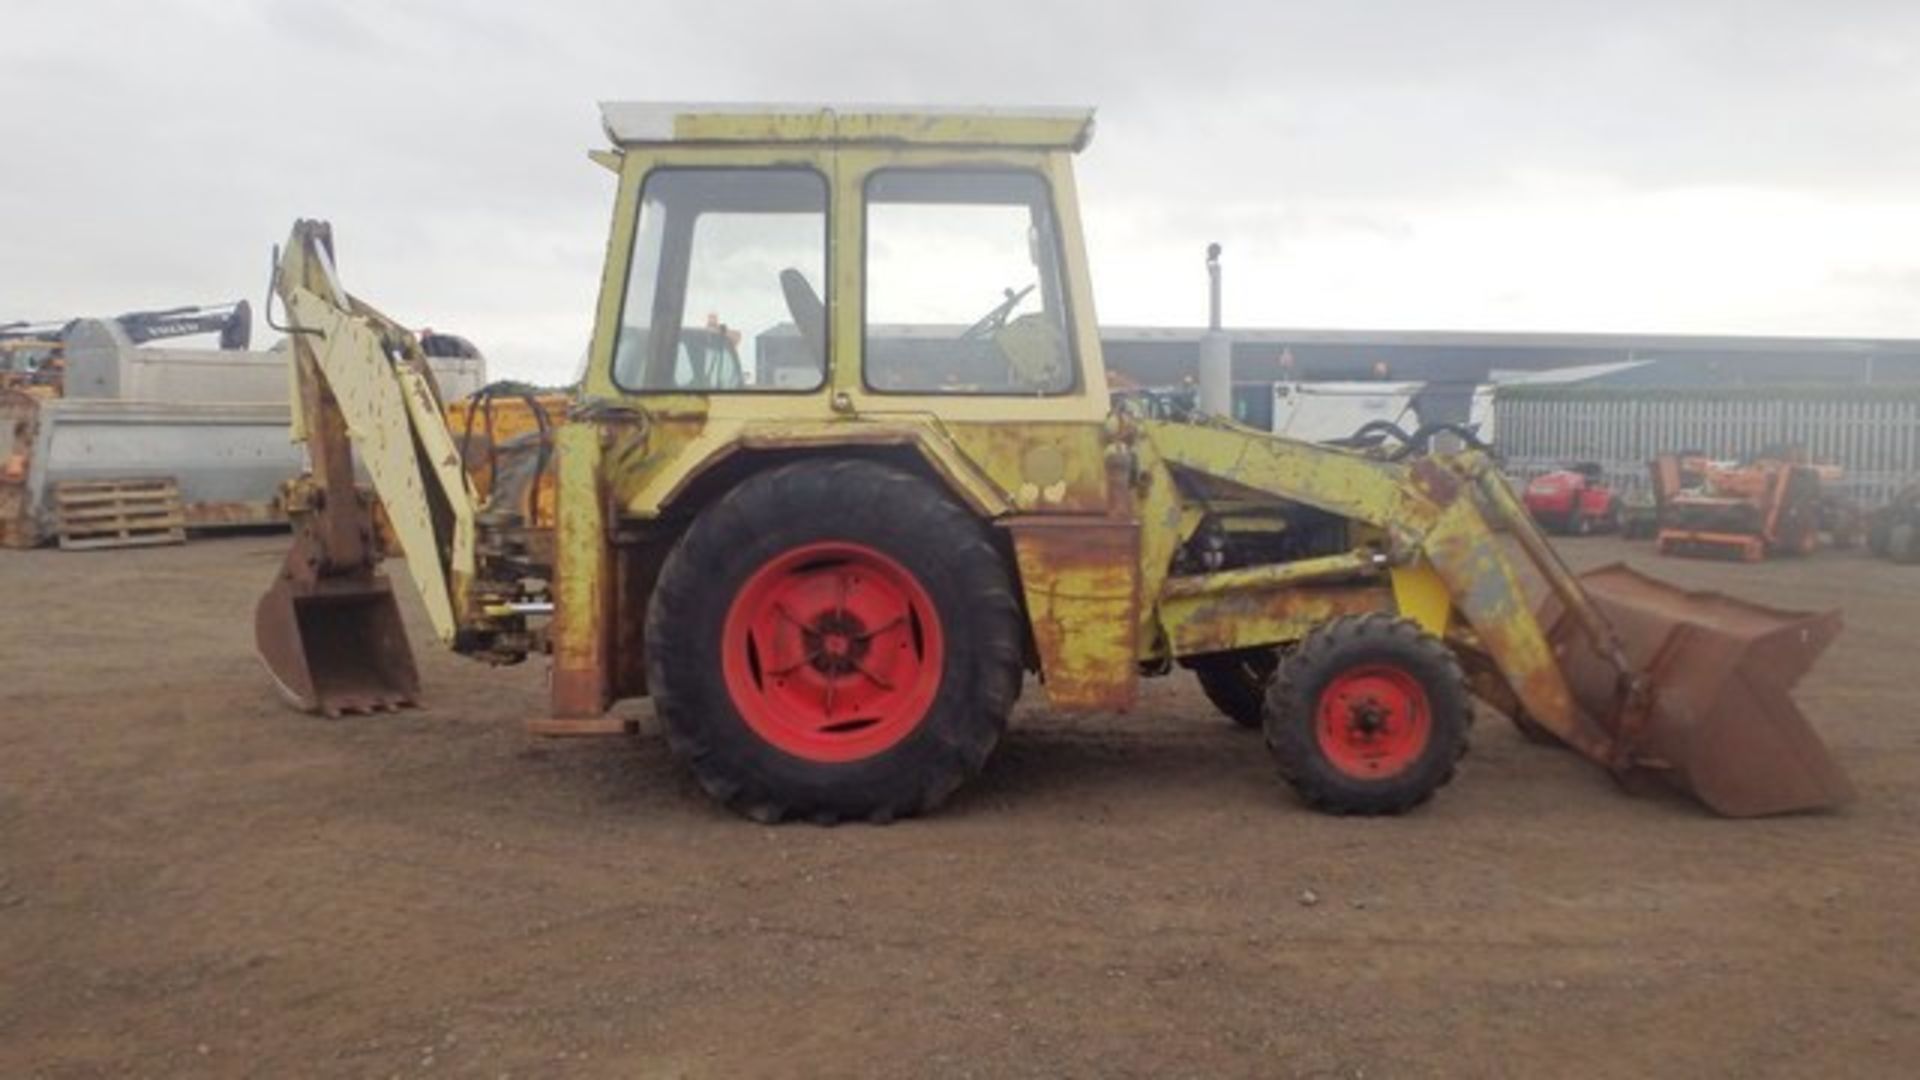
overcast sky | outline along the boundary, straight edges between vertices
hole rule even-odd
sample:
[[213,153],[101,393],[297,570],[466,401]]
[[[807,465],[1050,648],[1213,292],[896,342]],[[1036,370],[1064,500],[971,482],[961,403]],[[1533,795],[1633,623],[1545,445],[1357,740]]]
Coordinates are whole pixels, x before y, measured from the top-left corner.
[[602,141],[595,101],[609,99],[1093,104],[1099,134],[1079,163],[1099,313],[1106,324],[1197,324],[1205,321],[1204,245],[1226,246],[1228,322],[1242,326],[1592,330],[1920,337],[1920,2],[1743,3],[1139,2],[828,0],[433,2],[429,0],[8,0],[0,45],[0,322],[260,296],[270,249],[297,214],[332,219],[347,287],[405,321],[469,335],[489,353],[495,375],[568,378],[588,337],[613,180],[583,156]]

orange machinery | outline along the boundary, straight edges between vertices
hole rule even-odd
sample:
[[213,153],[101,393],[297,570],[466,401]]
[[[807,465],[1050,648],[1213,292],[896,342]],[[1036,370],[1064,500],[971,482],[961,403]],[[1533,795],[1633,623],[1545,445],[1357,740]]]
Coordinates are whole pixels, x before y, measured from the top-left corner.
[[1850,546],[1858,529],[1857,515],[1831,490],[1843,474],[1838,466],[1810,464],[1802,451],[1783,450],[1737,464],[1714,461],[1698,455],[1660,455],[1650,463],[1652,485],[1659,517],[1658,550],[1664,554],[1721,555],[1757,562],[1772,554],[1809,554],[1819,546],[1823,531],[1831,533],[1835,546]]

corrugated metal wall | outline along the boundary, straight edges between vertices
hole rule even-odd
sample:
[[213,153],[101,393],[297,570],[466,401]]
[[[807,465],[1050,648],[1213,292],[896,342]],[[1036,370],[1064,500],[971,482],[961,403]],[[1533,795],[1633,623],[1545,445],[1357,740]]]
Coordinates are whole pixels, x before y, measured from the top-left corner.
[[1661,452],[1698,451],[1713,457],[1736,458],[1757,453],[1767,445],[1788,443],[1806,446],[1815,461],[1842,465],[1846,469],[1845,490],[1866,505],[1878,505],[1920,474],[1920,399],[1707,399],[1650,393],[1638,398],[1551,399],[1499,396],[1495,408],[1495,431],[1510,472],[1523,479],[1579,459],[1599,462],[1614,485],[1633,492],[1646,487],[1646,461]]

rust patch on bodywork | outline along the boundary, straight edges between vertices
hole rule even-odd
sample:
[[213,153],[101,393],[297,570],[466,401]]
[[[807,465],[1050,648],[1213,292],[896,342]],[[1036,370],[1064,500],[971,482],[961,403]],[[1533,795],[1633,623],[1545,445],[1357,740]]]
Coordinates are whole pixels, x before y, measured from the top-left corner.
[[558,520],[555,538],[554,616],[550,630],[553,659],[550,691],[553,718],[568,720],[590,720],[604,715],[613,697],[609,658],[613,627],[613,568],[607,536],[607,497],[602,483],[600,430],[592,423],[575,423],[563,428],[557,435],[559,490]]
[[1415,488],[1437,505],[1444,506],[1450,505],[1458,498],[1461,488],[1461,481],[1451,470],[1432,458],[1423,457],[1415,460],[1409,468],[1409,475]]
[[1588,572],[1579,579],[1584,592],[1618,634],[1633,670],[1645,673],[1650,701],[1644,710],[1619,709],[1616,667],[1591,645],[1572,610],[1552,597],[1541,615],[1577,702],[1608,729],[1619,744],[1616,769],[1645,768],[1721,813],[1740,817],[1837,806],[1854,798],[1855,788],[1827,751],[1788,693],[1841,631],[1840,614],[1774,610],[1712,592],[1688,592],[1616,565]]
[[945,430],[964,457],[1009,495],[1019,511],[1030,513],[1095,514],[1106,510],[1108,488],[1103,460],[1102,432],[1099,426],[1081,423],[1025,424],[955,422],[944,424]]
[[1029,621],[1050,705],[1055,709],[1081,711],[1130,709],[1137,687],[1138,525],[1133,522],[1100,517],[1020,515],[1001,521],[1013,540]]
[[1190,656],[1295,642],[1323,623],[1340,616],[1392,610],[1393,601],[1390,587],[1378,585],[1299,586],[1164,598],[1160,604],[1161,622],[1174,656]]

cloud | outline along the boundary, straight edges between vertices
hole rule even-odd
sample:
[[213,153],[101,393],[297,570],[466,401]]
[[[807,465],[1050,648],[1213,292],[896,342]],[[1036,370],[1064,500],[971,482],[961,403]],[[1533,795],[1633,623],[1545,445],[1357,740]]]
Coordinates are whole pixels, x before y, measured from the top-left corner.
[[1907,278],[1920,204],[1920,5],[1859,1],[1840,7],[1785,3],[1189,3],[1167,6],[1030,0],[668,3],[335,2],[16,0],[0,48],[0,320],[98,313],[259,294],[269,247],[297,214],[335,221],[348,285],[403,318],[465,333],[487,347],[501,373],[565,378],[588,336],[612,185],[581,153],[601,140],[592,103],[601,98],[1095,103],[1100,132],[1081,166],[1100,311],[1112,323],[1199,322],[1205,310],[1199,252],[1213,239],[1228,245],[1229,315],[1235,323],[1920,335]]

